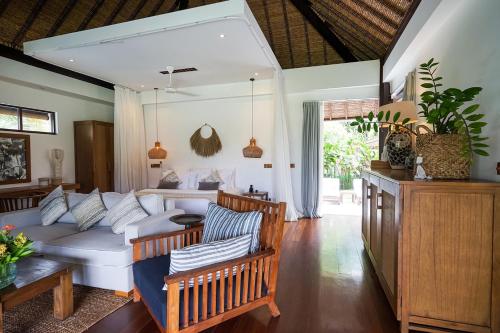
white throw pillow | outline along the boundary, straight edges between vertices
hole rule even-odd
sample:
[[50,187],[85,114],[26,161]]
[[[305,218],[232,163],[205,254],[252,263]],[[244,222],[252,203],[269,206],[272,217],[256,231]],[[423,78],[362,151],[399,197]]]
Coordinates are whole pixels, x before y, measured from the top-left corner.
[[52,224],[57,221],[60,217],[68,211],[68,209],[63,190],[61,184],[51,192],[43,199],[39,203],[39,208],[41,213],[41,217],[42,225],[47,226]]
[[68,211],[60,217],[57,221],[57,222],[62,223],[76,223],[76,221],[72,213],[71,214],[71,209],[86,198],[89,194],[79,193],[75,193],[69,192],[71,193],[66,193],[66,200],[68,208]]
[[112,207],[109,211],[107,215],[108,220],[111,225],[112,231],[116,234],[121,234],[125,232],[125,227],[129,224],[136,222],[148,217],[148,215],[144,209],[141,206],[135,195],[134,191],[132,190],[118,203]]

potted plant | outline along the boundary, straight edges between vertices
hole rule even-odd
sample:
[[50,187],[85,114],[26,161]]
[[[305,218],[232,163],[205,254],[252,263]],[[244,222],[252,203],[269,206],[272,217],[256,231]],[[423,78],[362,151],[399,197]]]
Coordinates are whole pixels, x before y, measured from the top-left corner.
[[15,226],[7,225],[0,230],[0,289],[10,285],[15,280],[17,272],[16,266],[16,262],[21,259],[30,255],[34,252],[32,249],[32,241],[27,238],[22,232],[15,237],[11,235],[11,231],[15,229]]
[[420,95],[421,99],[419,115],[424,118],[431,128],[424,125],[417,125],[415,132],[407,126],[409,119],[403,119],[401,123],[397,123],[401,113],[379,112],[376,116],[371,112],[366,120],[359,116],[351,125],[356,126],[359,132],[374,130],[378,131],[380,124],[388,124],[416,135],[416,153],[423,156],[423,165],[428,175],[437,178],[464,179],[470,177],[470,168],[473,155],[488,156],[487,149],[489,145],[484,142],[489,138],[482,135],[482,129],[488,124],[483,121],[484,114],[478,112],[479,104],[471,104],[481,91],[482,87],[473,87],[463,90],[456,88],[451,88],[441,91],[442,83],[442,77],[435,75],[439,64],[433,58],[419,66],[422,81],[426,81],[420,85],[426,90]]

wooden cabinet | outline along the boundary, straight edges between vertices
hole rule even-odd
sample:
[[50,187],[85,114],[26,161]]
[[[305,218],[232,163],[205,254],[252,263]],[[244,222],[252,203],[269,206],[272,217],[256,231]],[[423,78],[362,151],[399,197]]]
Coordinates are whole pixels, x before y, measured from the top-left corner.
[[113,130],[113,124],[97,121],[79,121],[74,123],[75,147],[75,170],[76,182],[80,184],[80,192],[87,193],[91,192],[94,188],[98,187],[101,192],[114,191],[114,161]]
[[485,332],[500,333],[500,183],[473,181],[415,181],[403,171],[380,170],[364,172],[363,177],[363,202],[362,233],[365,246],[385,294],[396,316],[401,322],[401,332],[407,333],[410,329],[425,332]]

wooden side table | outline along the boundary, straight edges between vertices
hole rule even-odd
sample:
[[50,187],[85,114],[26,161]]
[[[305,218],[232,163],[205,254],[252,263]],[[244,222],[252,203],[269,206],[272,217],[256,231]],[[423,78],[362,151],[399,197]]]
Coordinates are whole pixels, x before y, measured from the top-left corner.
[[254,198],[267,201],[269,199],[269,195],[267,191],[261,191],[257,192],[246,192],[242,193],[242,195],[247,197]]
[[72,264],[45,259],[38,257],[28,257],[17,263],[17,277],[13,284],[5,288],[0,290],[0,333],[4,333],[3,326],[3,312],[17,305],[27,301],[53,288],[54,301],[53,310],[55,319],[63,320],[72,315],[74,310],[73,303]]

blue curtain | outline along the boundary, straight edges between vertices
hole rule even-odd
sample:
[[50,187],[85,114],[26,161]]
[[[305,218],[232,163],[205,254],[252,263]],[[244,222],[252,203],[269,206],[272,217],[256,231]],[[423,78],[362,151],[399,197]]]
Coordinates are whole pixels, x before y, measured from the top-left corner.
[[304,217],[315,218],[320,217],[318,211],[320,196],[320,184],[321,178],[320,171],[321,155],[320,157],[321,147],[321,121],[320,102],[316,101],[307,101],[303,103],[303,121],[302,154],[301,193],[303,213]]

